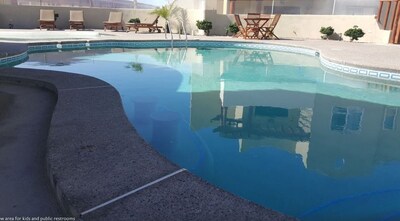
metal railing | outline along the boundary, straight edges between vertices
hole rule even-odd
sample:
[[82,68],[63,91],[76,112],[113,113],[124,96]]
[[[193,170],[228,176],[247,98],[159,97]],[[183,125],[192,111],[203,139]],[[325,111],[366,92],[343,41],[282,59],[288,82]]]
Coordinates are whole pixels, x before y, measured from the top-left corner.
[[375,15],[379,0],[308,0],[229,0],[227,4],[224,8],[227,14],[245,14],[249,12],[252,12],[264,14],[294,14],[301,15],[305,14],[320,15]]
[[377,21],[381,24],[383,29],[386,30],[391,30],[390,39],[389,38],[389,43],[398,44],[400,44],[400,0],[380,0],[379,5],[378,12],[376,17]]
[[[186,28],[183,21],[180,21],[181,25],[182,25],[182,29],[184,33],[185,37],[185,42],[186,44],[185,44],[187,48],[187,43],[188,38],[187,35]],[[179,30],[179,39],[181,39],[181,33]]]
[[[185,25],[184,25],[183,21],[180,21],[180,25],[182,25],[182,27],[180,27],[179,26],[178,33],[180,41],[181,39],[181,30],[180,32],[181,28],[182,28],[183,31],[185,36],[185,45],[187,48],[187,43],[188,39]],[[171,48],[175,47],[174,46],[174,40],[173,35],[170,24],[169,20],[166,20],[166,23],[169,28],[169,30],[171,38]],[[167,32],[168,31],[164,30],[165,34],[165,39],[169,39],[167,37]]]

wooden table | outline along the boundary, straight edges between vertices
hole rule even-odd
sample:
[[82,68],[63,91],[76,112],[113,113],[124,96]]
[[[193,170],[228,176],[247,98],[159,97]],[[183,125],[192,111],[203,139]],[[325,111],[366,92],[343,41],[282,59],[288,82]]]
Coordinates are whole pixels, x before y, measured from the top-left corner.
[[[266,17],[258,17],[254,18],[244,18],[247,24],[246,29],[253,29],[256,37],[259,39],[263,39],[267,38],[267,34],[268,32],[266,31],[267,27],[267,22],[272,18]],[[259,35],[260,33],[261,35],[261,36]]]

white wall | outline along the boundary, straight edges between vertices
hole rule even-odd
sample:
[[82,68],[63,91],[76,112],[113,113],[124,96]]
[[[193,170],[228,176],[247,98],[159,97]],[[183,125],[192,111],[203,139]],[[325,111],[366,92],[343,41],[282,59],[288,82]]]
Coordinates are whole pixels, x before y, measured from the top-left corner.
[[[343,40],[349,40],[349,38],[344,36],[344,32],[355,25],[358,25],[367,34],[358,41],[363,42],[388,43],[390,32],[391,31],[381,30],[376,20],[373,15],[297,15],[282,15],[275,30],[276,35],[281,38],[294,39],[320,39],[321,35],[319,31],[322,26],[332,26],[338,34],[342,33],[343,37]],[[213,22],[213,28],[211,31],[211,35],[225,35],[226,28],[230,23],[234,23],[234,19],[233,15],[228,15],[218,14],[214,11],[208,10],[205,18]],[[247,15],[239,15],[243,18]],[[247,24],[242,20],[243,25]]]
[[320,39],[321,35],[319,31],[322,26],[332,26],[337,34],[341,33],[344,40],[349,40],[349,38],[344,36],[344,32],[355,25],[358,25],[366,33],[363,38],[360,39],[360,42],[388,43],[390,31],[381,30],[376,20],[373,15],[356,15],[354,16],[348,15],[283,15],[275,30],[277,35],[283,38],[317,39]]

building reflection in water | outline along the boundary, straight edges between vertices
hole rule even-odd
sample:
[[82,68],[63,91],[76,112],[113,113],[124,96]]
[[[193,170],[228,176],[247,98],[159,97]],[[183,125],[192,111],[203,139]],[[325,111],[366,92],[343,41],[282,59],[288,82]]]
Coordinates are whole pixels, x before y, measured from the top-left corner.
[[[225,60],[209,61],[205,60],[203,74],[198,77],[199,82],[206,78],[210,84],[214,84],[214,91],[196,92],[196,76],[193,76],[192,85],[194,89],[191,96],[191,126],[194,131],[202,128],[213,127],[212,131],[222,137],[237,140],[240,153],[251,148],[274,147],[281,149],[293,154],[301,155],[304,167],[322,174],[333,177],[344,177],[361,175],[370,173],[376,165],[387,162],[400,160],[400,134],[397,129],[399,123],[396,119],[398,107],[370,102],[354,100],[336,96],[330,96],[319,93],[322,84],[328,84],[332,81],[336,81],[335,76],[329,76],[321,70],[316,72],[313,67],[286,66],[274,63],[274,59],[269,52],[247,51],[240,51]],[[307,88],[303,91],[295,90],[298,85]],[[373,84],[365,83],[366,90]],[[205,110],[202,106],[208,106]]]

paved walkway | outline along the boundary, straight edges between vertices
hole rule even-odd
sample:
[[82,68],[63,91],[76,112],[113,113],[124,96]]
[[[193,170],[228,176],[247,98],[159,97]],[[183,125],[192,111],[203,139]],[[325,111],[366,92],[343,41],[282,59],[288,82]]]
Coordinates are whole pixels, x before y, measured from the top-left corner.
[[0,186],[0,217],[29,216],[29,217],[46,216],[57,216],[60,214],[55,196],[52,192],[46,172],[46,155],[47,149],[46,141],[52,113],[56,98],[54,94],[48,91],[34,87],[19,86],[1,83],[0,86],[0,175],[1,179]]

